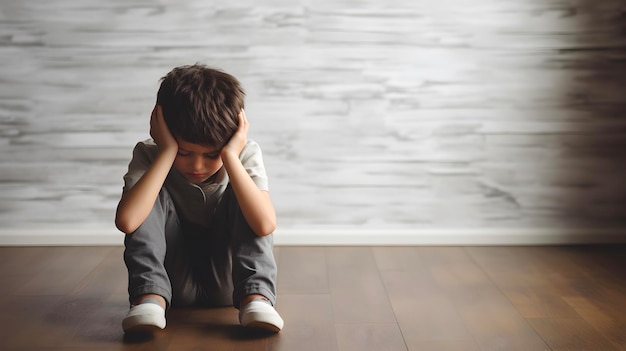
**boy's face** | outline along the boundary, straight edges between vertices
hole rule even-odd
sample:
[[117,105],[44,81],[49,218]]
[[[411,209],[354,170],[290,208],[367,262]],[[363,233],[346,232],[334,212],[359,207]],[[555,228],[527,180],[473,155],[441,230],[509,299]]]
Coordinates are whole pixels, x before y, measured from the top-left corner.
[[189,143],[177,137],[175,138],[178,143],[178,152],[173,164],[173,167],[177,170],[188,180],[193,183],[198,184],[202,183],[208,179],[218,171],[223,165],[220,155],[220,150],[209,146],[199,144]]

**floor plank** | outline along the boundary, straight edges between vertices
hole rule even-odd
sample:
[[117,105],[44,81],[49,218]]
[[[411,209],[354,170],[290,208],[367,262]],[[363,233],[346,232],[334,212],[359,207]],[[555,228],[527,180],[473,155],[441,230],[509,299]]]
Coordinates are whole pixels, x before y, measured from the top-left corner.
[[283,351],[298,350],[307,351],[326,350],[333,351],[338,350],[337,339],[337,334],[334,327],[334,322],[331,297],[328,293],[326,294],[287,294],[280,297],[276,307],[286,322],[284,330],[279,333],[275,338],[270,339],[270,349]]
[[593,297],[568,297],[564,299],[581,317],[585,321],[592,326],[617,347],[622,350],[626,350],[626,306],[623,305],[626,303],[626,297],[622,297],[617,300],[601,295]]
[[446,248],[418,248],[418,253],[428,266],[434,280],[444,295],[452,302],[466,326],[482,350],[548,350],[549,348],[500,290],[492,282],[487,275],[461,247],[448,247]]
[[[552,333],[566,332],[558,338],[548,338],[560,347],[564,344],[563,337],[567,338],[566,331],[576,327],[587,336],[598,332],[607,340],[620,349],[626,348],[626,333],[624,329],[626,322],[623,311],[626,311],[626,285],[623,278],[626,258],[622,251],[623,246],[611,247],[590,246],[586,247],[468,248],[472,256],[484,269],[495,283],[511,301],[521,314],[528,319],[541,336],[548,330]],[[573,328],[563,328],[564,323]],[[588,330],[590,326],[595,330]]]
[[396,323],[353,323],[351,324],[336,324],[338,346],[340,350],[353,351],[375,351],[379,350],[396,351],[406,351],[407,347],[404,342],[401,331]]
[[280,291],[284,294],[302,293],[304,294],[329,293],[329,289],[328,272],[326,264],[326,252],[324,248],[318,247],[281,247],[281,259],[278,265],[280,273],[277,284]]
[[410,349],[420,349],[426,344],[433,345],[439,343],[453,342],[464,345],[464,349],[478,349],[472,336],[460,316],[452,301],[444,295],[444,291],[440,289],[430,273],[426,264],[420,259],[415,248],[397,248],[375,248],[374,252],[386,290],[394,310],[395,315],[406,343]]
[[89,247],[79,250],[69,247],[55,247],[53,248],[48,248],[49,256],[43,256],[41,259],[42,266],[31,276],[31,280],[21,287],[17,293],[21,295],[62,295],[71,292],[108,254],[112,249],[109,247]]
[[467,249],[472,258],[480,265],[521,314],[526,318],[572,318],[578,316],[563,298],[562,292],[566,291],[570,292],[577,288],[573,284],[584,286],[588,284],[588,280],[581,280],[582,276],[571,264],[567,263],[567,258],[560,255],[562,251],[556,248],[548,251],[553,256],[557,257],[558,265],[547,261],[540,248],[516,248],[512,247],[498,248],[483,248],[476,247]]
[[535,329],[539,332],[550,346],[553,351],[578,350],[597,350],[610,351],[619,350],[590,325],[580,319],[560,319],[545,318],[541,319],[531,319],[530,322]]
[[382,281],[377,269],[371,249],[367,247],[352,247],[336,248],[332,247],[326,249],[330,290],[333,307],[333,316],[336,323],[396,323],[395,317]]
[[106,253],[103,259],[93,269],[88,276],[81,280],[71,292],[72,295],[85,296],[108,296],[112,294],[123,294],[127,293],[127,282],[126,269],[123,260],[123,248],[116,247]]

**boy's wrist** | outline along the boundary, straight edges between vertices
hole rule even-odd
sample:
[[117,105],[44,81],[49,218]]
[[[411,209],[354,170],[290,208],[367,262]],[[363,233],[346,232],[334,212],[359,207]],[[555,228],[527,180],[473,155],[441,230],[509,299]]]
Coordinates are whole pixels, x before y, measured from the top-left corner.
[[169,159],[173,162],[178,152],[178,147],[159,147],[158,155],[165,158]]
[[222,162],[225,164],[229,164],[233,162],[238,162],[239,160],[239,155],[233,152],[226,150],[223,149],[220,154],[221,159],[222,157]]

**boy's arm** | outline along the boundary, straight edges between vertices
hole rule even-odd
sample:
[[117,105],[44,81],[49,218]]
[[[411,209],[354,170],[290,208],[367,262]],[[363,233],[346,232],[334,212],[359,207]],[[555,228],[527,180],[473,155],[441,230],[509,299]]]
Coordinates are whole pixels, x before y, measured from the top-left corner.
[[146,219],[153,207],[156,199],[171,168],[178,151],[178,146],[176,141],[171,134],[163,118],[160,106],[157,105],[153,110],[150,123],[151,126],[150,133],[159,149],[157,156],[151,165],[134,186],[123,194],[117,208],[115,222],[117,228],[121,231],[127,234],[133,233]]
[[245,116],[243,109],[239,116],[239,125],[238,129],[229,142],[221,150],[221,154],[222,161],[230,179],[231,184],[244,217],[251,228],[258,236],[265,236],[271,234],[276,228],[276,214],[268,191],[260,190],[249,175],[240,160],[239,155],[245,146],[247,141],[247,135],[249,124]]

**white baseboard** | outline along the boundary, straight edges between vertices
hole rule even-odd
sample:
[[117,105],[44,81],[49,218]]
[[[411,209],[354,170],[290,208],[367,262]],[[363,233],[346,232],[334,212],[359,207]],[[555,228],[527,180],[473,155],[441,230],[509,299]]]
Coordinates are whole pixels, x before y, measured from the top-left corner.
[[[626,243],[626,230],[613,228],[603,229],[541,228],[513,228],[431,229],[395,229],[391,230],[379,229],[362,230],[357,228],[349,229],[330,229],[288,229],[280,230],[275,233],[275,245],[280,246],[300,245],[305,246],[362,246],[366,245],[389,246],[414,245],[556,245]],[[123,245],[124,234],[113,229],[73,230],[48,230],[0,229],[0,246],[82,246]]]
[[463,245],[557,245],[626,243],[626,230],[618,229],[587,229],[533,228],[516,229],[506,228],[486,228],[458,229],[449,229],[365,230],[356,229],[342,230],[290,230],[283,233],[277,233],[275,242],[279,245],[360,245],[392,246],[397,245],[442,245],[446,246]]
[[123,245],[124,234],[114,230],[101,229],[87,230],[67,229],[69,230],[54,229],[50,230],[46,229],[0,229],[0,246],[112,246]]

